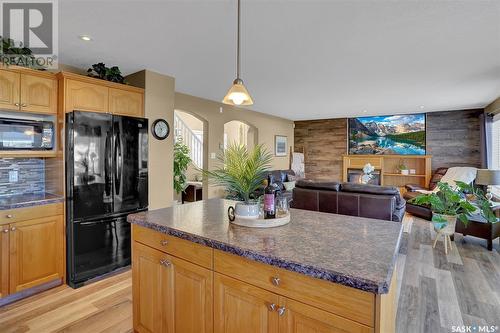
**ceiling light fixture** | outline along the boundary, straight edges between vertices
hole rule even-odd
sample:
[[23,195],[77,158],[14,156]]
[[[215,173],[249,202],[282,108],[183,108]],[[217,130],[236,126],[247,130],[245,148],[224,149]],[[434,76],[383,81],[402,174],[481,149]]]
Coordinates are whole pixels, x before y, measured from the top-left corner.
[[225,104],[240,106],[241,105],[252,105],[253,101],[240,76],[240,12],[240,0],[237,0],[237,59],[236,78],[233,83],[222,102]]
[[84,41],[91,41],[92,39],[90,36],[86,35],[80,35],[79,38]]

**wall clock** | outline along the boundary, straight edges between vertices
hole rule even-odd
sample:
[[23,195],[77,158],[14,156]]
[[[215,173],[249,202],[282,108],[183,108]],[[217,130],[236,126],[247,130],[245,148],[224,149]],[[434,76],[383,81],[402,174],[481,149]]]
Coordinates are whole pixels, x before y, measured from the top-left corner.
[[163,140],[167,138],[168,137],[170,133],[170,129],[169,125],[167,121],[163,119],[158,119],[153,122],[151,130],[154,137],[159,140]]

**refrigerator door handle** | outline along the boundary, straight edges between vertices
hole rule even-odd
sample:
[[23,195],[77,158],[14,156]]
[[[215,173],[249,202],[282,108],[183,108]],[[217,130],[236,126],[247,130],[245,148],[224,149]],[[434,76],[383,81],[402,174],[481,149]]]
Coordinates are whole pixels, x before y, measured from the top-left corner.
[[118,197],[121,193],[121,188],[122,166],[123,163],[121,147],[120,132],[116,133],[115,144],[115,193]]

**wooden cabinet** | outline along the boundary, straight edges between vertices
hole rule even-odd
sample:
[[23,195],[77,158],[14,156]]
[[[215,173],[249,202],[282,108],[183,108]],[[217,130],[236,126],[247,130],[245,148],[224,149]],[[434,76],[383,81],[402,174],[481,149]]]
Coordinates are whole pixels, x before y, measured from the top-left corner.
[[135,243],[133,257],[133,267],[134,321],[134,329],[138,332],[193,332],[208,333],[213,331],[212,318],[212,272],[209,270],[141,244]]
[[0,109],[18,111],[20,108],[20,74],[18,73],[4,70],[0,70]]
[[46,217],[11,224],[9,233],[10,253],[10,293],[14,293],[63,277],[63,262],[64,258],[63,239],[64,231],[62,215],[58,216]]
[[373,328],[369,327],[322,310],[284,297],[280,297],[279,328],[280,333],[355,333],[368,333],[373,332]]
[[53,114],[57,113],[57,80],[31,75],[21,74],[21,110],[24,111],[34,113],[46,113]]
[[128,116],[141,117],[143,116],[143,94],[119,89],[109,88],[109,112],[113,114]]
[[50,73],[37,71],[21,68],[14,67],[8,70],[0,69],[0,109],[16,111],[20,111],[33,113],[52,114],[57,114],[57,81],[54,75]]
[[214,303],[214,324],[216,333],[234,332],[243,333],[273,333],[278,332],[278,317],[276,314],[279,302],[278,296],[265,290],[223,275],[215,272],[215,277],[214,288],[215,292]]
[[58,74],[60,84],[59,85],[62,89],[60,100],[62,100],[64,112],[71,112],[75,110],[95,112],[108,112],[112,114],[137,117],[144,117],[144,89],[131,86],[88,77],[66,72],[62,72]]
[[14,209],[1,212],[0,221],[0,298],[12,294],[47,283],[59,280],[61,283],[65,277],[64,224],[62,212],[63,204],[51,204],[42,206]]
[[100,85],[70,79],[66,81],[65,90],[65,112],[70,112],[75,110],[84,111],[104,112],[108,112],[108,88]]
[[9,292],[9,234],[8,236],[9,226],[7,225],[0,225],[0,298],[5,297]]
[[[206,247],[204,252],[196,248],[201,245],[192,243],[139,226],[132,225],[133,249],[133,288],[134,330],[138,332],[170,332],[261,333],[394,333],[395,311],[396,274],[393,275],[389,294],[378,295],[284,270]],[[191,262],[192,251],[202,254],[203,260],[198,261],[206,265],[210,255],[214,265],[202,267]]]

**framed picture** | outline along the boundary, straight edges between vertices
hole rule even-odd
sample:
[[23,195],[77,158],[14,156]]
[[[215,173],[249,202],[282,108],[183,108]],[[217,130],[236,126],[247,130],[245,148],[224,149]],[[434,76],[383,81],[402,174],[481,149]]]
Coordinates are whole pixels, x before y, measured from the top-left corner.
[[275,135],[275,156],[287,156],[287,136]]

